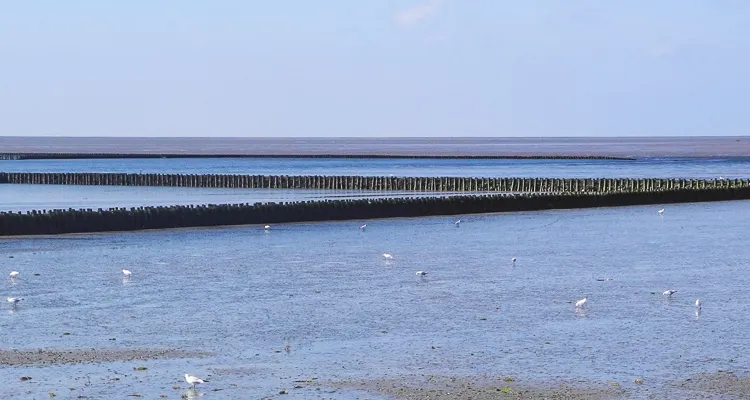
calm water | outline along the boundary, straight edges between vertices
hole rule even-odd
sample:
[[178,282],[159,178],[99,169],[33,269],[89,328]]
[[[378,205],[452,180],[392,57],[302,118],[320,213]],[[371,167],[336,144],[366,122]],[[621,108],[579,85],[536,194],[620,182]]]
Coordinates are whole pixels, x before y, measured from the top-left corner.
[[610,178],[619,177],[626,178],[652,177],[717,178],[721,176],[729,178],[750,178],[750,157],[717,158],[648,158],[635,161],[563,160],[507,160],[395,159],[256,159],[239,158],[229,159],[139,159],[87,160],[42,160],[0,161],[0,171],[9,172],[95,172],[150,173],[224,174],[283,175],[435,176],[506,177]]
[[458,195],[467,194],[459,192],[422,193],[390,191],[388,192],[370,191],[318,190],[197,188],[98,186],[54,185],[17,185],[0,185],[0,211],[14,211],[69,209],[92,209],[118,207],[160,206],[202,204],[227,204],[304,201],[334,199],[389,198],[397,197],[401,198]]
[[718,156],[747,156],[750,152],[750,137],[603,137],[479,138],[475,137],[423,138],[206,138],[199,137],[179,138],[74,137],[0,137],[0,148],[4,152],[132,153],[209,154],[222,154],[363,155],[530,155],[598,155],[629,157],[695,157]]
[[[206,400],[272,397],[287,389],[289,399],[354,399],[357,393],[293,389],[295,380],[391,377],[404,373],[460,375],[484,374],[511,375],[520,382],[570,380],[617,381],[640,398],[666,393],[663,383],[719,369],[743,372],[750,370],[750,277],[747,273],[749,202],[669,205],[662,217],[655,213],[659,206],[463,216],[466,222],[456,229],[452,217],[368,221],[368,231],[358,231],[359,222],[276,225],[267,233],[257,226],[211,229],[7,239],[0,241],[2,271],[19,270],[23,278],[16,284],[4,283],[4,294],[28,299],[16,312],[0,312],[3,348],[175,347],[216,352],[215,358],[51,367],[0,367],[0,391],[5,399],[46,398],[51,390],[66,398],[121,398],[136,393],[148,398],[178,398],[187,388],[181,377],[187,371],[212,380],[201,389]],[[587,296],[590,304],[586,312],[576,312],[571,302]],[[119,273],[123,267],[135,272],[131,281],[123,282]],[[698,317],[693,305],[697,297],[705,304]],[[667,300],[660,292],[672,288],[679,292]],[[430,272],[426,280],[414,276],[417,269]],[[19,376],[33,376],[33,382],[19,383]],[[393,253],[393,262],[384,262],[383,252]],[[147,372],[133,372],[133,366],[148,366]],[[641,387],[632,383],[638,377],[646,382]]]

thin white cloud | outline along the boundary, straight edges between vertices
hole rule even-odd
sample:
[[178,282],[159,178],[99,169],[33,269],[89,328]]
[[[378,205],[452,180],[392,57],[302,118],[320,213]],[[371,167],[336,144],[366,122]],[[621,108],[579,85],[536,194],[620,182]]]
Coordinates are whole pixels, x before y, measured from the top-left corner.
[[403,26],[413,26],[437,14],[439,10],[440,3],[436,0],[432,0],[411,7],[400,12],[396,15],[395,19],[397,23]]
[[667,45],[659,45],[661,46],[656,46],[652,48],[650,53],[653,57],[662,58],[669,57],[675,55],[678,49],[676,47]]

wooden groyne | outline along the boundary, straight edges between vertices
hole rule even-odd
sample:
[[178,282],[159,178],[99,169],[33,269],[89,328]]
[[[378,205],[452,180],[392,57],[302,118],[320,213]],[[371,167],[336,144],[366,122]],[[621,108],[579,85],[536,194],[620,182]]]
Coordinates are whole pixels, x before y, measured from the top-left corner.
[[0,160],[38,160],[61,159],[130,159],[179,158],[315,158],[380,159],[485,159],[489,160],[516,159],[521,160],[525,159],[534,160],[601,160],[624,161],[633,161],[637,158],[627,157],[584,155],[446,155],[412,154],[287,154],[203,154],[177,153],[39,153],[0,153]]
[[136,174],[114,173],[38,173],[0,172],[0,183],[21,184],[133,186],[155,186],[209,188],[286,189],[344,190],[363,191],[461,192],[547,193],[580,192],[647,192],[684,189],[741,188],[750,186],[750,179],[667,179],[651,178],[637,179],[615,178],[576,179],[566,178],[484,178],[462,177],[405,177],[383,176],[311,176],[261,175],[191,174]]
[[74,210],[33,211],[22,213],[0,212],[0,236],[96,232],[254,224],[341,220],[362,220],[376,218],[405,217],[561,209],[714,201],[750,199],[750,187],[736,188],[685,189],[644,192],[495,195],[448,196],[442,197],[317,201],[282,203],[151,207]]

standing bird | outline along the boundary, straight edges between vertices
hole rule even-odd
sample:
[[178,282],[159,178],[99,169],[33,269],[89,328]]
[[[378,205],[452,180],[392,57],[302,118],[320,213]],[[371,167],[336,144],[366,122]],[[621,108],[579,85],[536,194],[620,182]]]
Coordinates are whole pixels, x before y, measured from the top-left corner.
[[125,278],[126,277],[130,277],[132,276],[132,272],[126,269],[123,269],[122,272]]
[[427,272],[425,271],[417,271],[416,274],[418,276],[423,277],[427,275]]
[[360,226],[360,230],[362,230],[362,231],[366,230],[367,224],[364,224]]
[[663,215],[664,211],[664,208],[663,208],[659,210],[658,209],[658,214],[661,215]]
[[462,221],[463,220],[459,219],[453,223],[456,225],[454,226],[459,227]]
[[662,294],[665,296],[671,296],[678,291],[676,290],[667,290]]
[[195,376],[192,376],[186,373],[185,378],[186,382],[192,386],[193,389],[196,385],[205,383],[207,382],[200,378]]
[[511,260],[513,265],[515,265],[516,261],[517,261],[516,257],[513,257]]
[[264,230],[268,230],[272,227],[270,225],[264,225]]
[[387,253],[383,253],[383,257],[387,260],[389,260],[393,259],[393,256],[391,254]]
[[8,296],[7,301],[12,304],[13,308],[15,308],[17,304],[18,303],[24,300],[24,298],[18,297],[9,297]]
[[702,307],[701,303],[699,299],[697,299],[695,303],[695,306],[697,310],[703,309],[702,308]]
[[587,298],[585,296],[584,298],[576,302],[575,305],[576,308],[580,308],[584,307],[587,302]]
[[11,279],[15,279],[21,274],[17,271],[11,271],[9,275]]

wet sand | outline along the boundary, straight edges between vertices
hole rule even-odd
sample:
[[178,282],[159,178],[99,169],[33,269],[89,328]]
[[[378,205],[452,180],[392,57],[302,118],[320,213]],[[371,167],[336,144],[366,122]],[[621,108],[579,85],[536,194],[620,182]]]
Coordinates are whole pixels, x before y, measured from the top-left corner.
[[0,365],[13,366],[48,365],[80,364],[85,363],[100,363],[126,361],[162,359],[193,358],[199,358],[212,355],[210,353],[200,352],[191,352],[173,349],[89,349],[55,350],[37,349],[39,350],[0,350]]
[[594,384],[581,382],[557,384],[540,384],[520,382],[513,377],[469,377],[465,378],[429,376],[411,376],[398,379],[366,380],[335,382],[327,383],[323,382],[319,384],[336,388],[366,392],[394,399],[423,400],[452,400],[467,399],[480,400],[503,399],[552,399],[556,400],[567,399],[598,400],[618,399],[627,397],[627,392],[616,384]]
[[750,398],[750,377],[745,377],[739,376],[733,372],[721,371],[720,372],[712,373],[699,374],[685,380],[674,382],[668,385],[686,393],[690,393],[694,398],[707,399],[711,398],[732,399],[745,399]]

